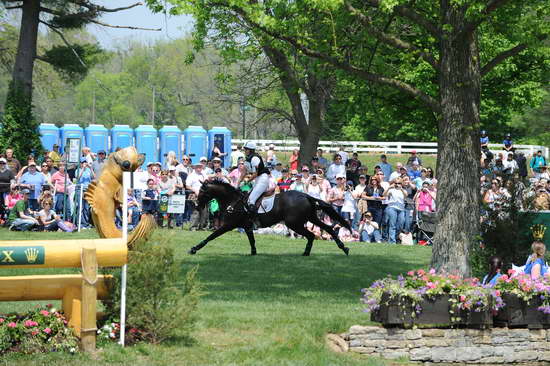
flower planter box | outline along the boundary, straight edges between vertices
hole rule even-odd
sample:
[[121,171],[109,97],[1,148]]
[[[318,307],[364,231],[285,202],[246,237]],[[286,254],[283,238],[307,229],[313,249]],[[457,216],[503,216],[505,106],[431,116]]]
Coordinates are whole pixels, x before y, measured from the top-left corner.
[[550,317],[537,309],[542,303],[539,297],[534,297],[528,303],[514,294],[503,294],[502,297],[505,304],[506,304],[497,314],[494,321],[496,326],[521,327],[525,327],[533,329],[550,327]]
[[415,324],[448,326],[455,325],[461,325],[474,328],[479,328],[484,329],[492,327],[493,323],[493,316],[490,310],[486,310],[478,312],[454,309],[453,313],[450,312],[453,306],[449,301],[450,295],[443,295],[433,298],[425,298],[418,304],[422,309],[420,313],[413,315],[415,311],[411,301],[406,298],[394,298],[390,300],[388,294],[382,295],[382,301],[379,309],[371,313],[371,321],[380,322],[383,326],[388,327],[411,326]]

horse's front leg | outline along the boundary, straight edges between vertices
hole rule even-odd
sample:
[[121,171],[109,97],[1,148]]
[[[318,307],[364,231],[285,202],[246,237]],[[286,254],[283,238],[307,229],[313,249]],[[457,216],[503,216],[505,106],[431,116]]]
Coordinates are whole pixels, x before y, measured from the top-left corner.
[[255,245],[255,239],[252,227],[247,227],[249,228],[245,228],[245,231],[249,240],[250,245],[251,249],[251,255],[256,255],[257,253]]
[[230,231],[236,228],[236,225],[232,224],[224,224],[224,225],[215,231],[197,245],[191,248],[188,252],[190,254],[195,254],[209,242],[222,235],[229,231]]

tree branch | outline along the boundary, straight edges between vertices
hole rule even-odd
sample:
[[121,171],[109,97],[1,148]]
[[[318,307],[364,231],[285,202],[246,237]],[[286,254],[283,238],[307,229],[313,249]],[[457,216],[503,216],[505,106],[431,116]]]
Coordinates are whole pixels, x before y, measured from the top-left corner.
[[412,51],[412,53],[417,55],[432,66],[436,71],[439,70],[439,64],[433,55],[429,52],[425,52],[413,45],[396,37],[395,37],[377,29],[373,26],[370,17],[369,17],[357,9],[352,6],[350,2],[346,0],[345,5],[350,12],[358,17],[361,22],[366,28],[368,33],[369,33],[379,40],[393,47],[398,49]]
[[[393,11],[397,14],[412,21],[414,23],[422,27],[426,30],[432,35],[438,39],[442,38],[441,37],[441,31],[437,25],[421,14],[415,11],[409,7],[405,5],[394,6]],[[374,7],[379,8],[380,6],[380,0],[366,0],[367,3]]]
[[5,7],[5,9],[9,10],[16,9],[20,9],[24,6],[23,5],[19,5],[17,6],[13,6]]
[[[58,34],[66,46],[69,47],[75,56],[81,64],[81,65],[87,69],[88,67],[65,37],[62,32],[57,29],[56,27],[49,23],[42,20],[40,20],[40,22],[48,27],[53,31]],[[46,62],[49,62],[42,59],[40,59]]]
[[502,52],[496,56],[494,58],[481,68],[481,75],[482,77],[488,73],[492,70],[498,65],[504,61],[508,58],[514,56],[518,54],[527,48],[527,44],[520,44],[508,50]]
[[163,29],[161,28],[146,28],[130,26],[123,26],[111,25],[97,20],[91,19],[90,18],[90,22],[93,23],[103,26],[111,28],[123,29],[138,30],[156,31],[160,31]]
[[140,2],[139,2],[132,4],[128,6],[116,8],[104,8],[106,7],[95,5],[97,4],[89,3],[88,1],[74,0],[69,0],[71,3],[88,8],[90,10],[104,12],[116,12],[133,8],[137,6],[140,6],[144,4]]
[[491,13],[498,9],[502,6],[506,4],[509,0],[490,0],[484,10],[481,11],[479,17],[476,21],[468,22],[460,33],[463,35],[468,34],[472,32],[482,23],[486,20]]

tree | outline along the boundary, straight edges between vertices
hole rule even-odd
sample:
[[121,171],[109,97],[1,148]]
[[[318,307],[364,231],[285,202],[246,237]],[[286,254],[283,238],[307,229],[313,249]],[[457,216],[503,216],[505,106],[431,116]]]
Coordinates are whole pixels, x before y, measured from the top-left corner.
[[[437,2],[426,0],[411,2],[404,0],[313,0],[297,2],[269,1],[271,11],[266,11],[265,2],[219,0],[210,4],[210,10],[228,9],[239,14],[242,20],[265,35],[285,42],[300,54],[321,60],[370,84],[395,89],[422,102],[436,117],[438,124],[438,229],[432,254],[432,265],[438,270],[468,275],[470,271],[468,256],[470,244],[475,243],[479,233],[479,146],[480,114],[483,78],[507,66],[509,59],[525,52],[542,48],[542,40],[548,37],[549,29],[547,21],[550,9],[544,0],[509,2],[505,0],[441,0]],[[310,32],[312,21],[330,26],[326,32]],[[373,48],[377,55],[372,63],[365,63],[373,49],[371,40],[376,40],[380,46]],[[517,76],[511,74],[507,87],[512,87]],[[430,80],[430,83],[419,83],[418,79]],[[190,2],[177,0],[181,4]]]
[[[38,124],[32,113],[33,72],[36,59],[47,62],[71,80],[78,81],[85,75],[89,67],[98,61],[97,55],[102,51],[97,45],[90,44],[84,45],[69,44],[62,30],[79,29],[85,25],[91,23],[112,27],[98,20],[102,13],[120,11],[141,5],[140,3],[118,8],[109,8],[84,0],[58,0],[45,2],[38,0],[0,0],[7,10],[21,10],[21,24],[12,76],[5,107],[4,124],[0,141],[3,146],[14,146],[16,156],[22,157],[32,151],[40,152],[41,146],[38,133]],[[64,42],[64,46],[55,46],[41,54],[37,52],[38,29],[40,24],[47,26],[52,31],[59,35]],[[19,128],[26,133],[26,142],[15,141],[17,134],[12,134]]]

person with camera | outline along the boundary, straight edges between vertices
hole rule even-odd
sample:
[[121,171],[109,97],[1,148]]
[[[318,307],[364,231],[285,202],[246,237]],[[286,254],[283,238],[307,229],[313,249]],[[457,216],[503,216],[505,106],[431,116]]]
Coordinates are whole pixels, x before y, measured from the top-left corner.
[[396,244],[397,240],[397,236],[403,226],[405,219],[405,199],[407,196],[407,192],[403,187],[401,178],[398,178],[390,183],[390,187],[386,189],[383,195],[387,198],[387,206],[385,210],[385,214],[387,218],[388,226],[388,236],[390,244]]
[[435,193],[429,189],[431,184],[428,182],[424,182],[421,189],[418,191],[414,197],[415,207],[417,212],[433,212],[433,201],[435,201]]
[[379,224],[373,220],[372,214],[370,212],[366,212],[363,216],[358,230],[360,234],[360,241],[369,243],[373,241],[377,243],[382,243],[382,238],[381,234],[379,230]]
[[345,195],[346,187],[346,177],[344,173],[341,173],[335,176],[336,182],[336,186],[330,189],[327,198],[328,203],[330,203],[335,210],[341,215],[342,213],[342,208],[344,204]]

